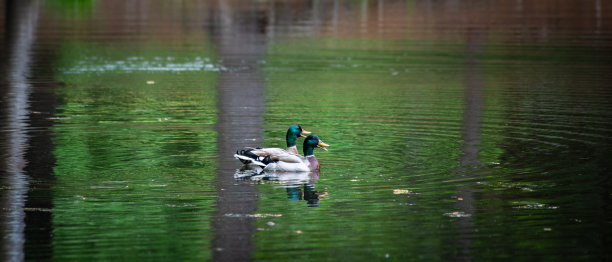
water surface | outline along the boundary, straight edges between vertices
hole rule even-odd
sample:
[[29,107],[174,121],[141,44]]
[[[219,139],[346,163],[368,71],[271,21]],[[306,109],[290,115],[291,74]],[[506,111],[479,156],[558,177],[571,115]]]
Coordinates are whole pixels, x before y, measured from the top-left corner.
[[[124,260],[303,261],[388,260],[392,261],[589,260],[610,260],[612,182],[609,177],[612,113],[610,83],[610,5],[601,1],[480,2],[482,1],[187,1],[177,2],[155,1],[3,1],[0,101],[0,193],[3,260]],[[296,123],[330,143],[329,151],[314,151],[322,166],[321,172],[306,174],[280,173],[246,174],[232,154],[245,146],[284,147],[287,127]]]

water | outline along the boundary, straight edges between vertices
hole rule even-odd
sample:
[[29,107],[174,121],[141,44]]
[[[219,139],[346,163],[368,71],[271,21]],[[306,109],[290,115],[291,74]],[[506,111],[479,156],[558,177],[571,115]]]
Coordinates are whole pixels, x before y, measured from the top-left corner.
[[[0,112],[0,186],[2,260],[79,260],[348,261],[378,261],[603,260],[610,259],[612,181],[609,177],[612,121],[610,81],[610,5],[602,1],[505,1],[493,2],[471,1],[218,1],[57,1],[2,1]],[[309,174],[276,173],[246,174],[232,155],[236,150],[249,146],[284,147],[286,129],[296,122],[330,144],[329,151],[314,150],[323,170]]]

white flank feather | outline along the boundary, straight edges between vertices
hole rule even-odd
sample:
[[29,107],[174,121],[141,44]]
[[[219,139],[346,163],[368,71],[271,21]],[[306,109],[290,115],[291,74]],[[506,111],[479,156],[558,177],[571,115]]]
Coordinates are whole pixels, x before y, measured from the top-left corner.
[[253,159],[249,157],[244,156],[236,154],[233,156],[237,159],[241,159],[247,161],[248,161],[252,162],[248,164],[254,164],[262,167],[266,167],[266,164],[263,163],[259,161]]

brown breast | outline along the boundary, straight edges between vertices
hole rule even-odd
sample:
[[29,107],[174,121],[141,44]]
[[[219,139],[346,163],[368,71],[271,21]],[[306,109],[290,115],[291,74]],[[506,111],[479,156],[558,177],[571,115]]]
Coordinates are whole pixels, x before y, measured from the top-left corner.
[[299,154],[296,147],[289,147],[288,146],[287,151],[292,153],[295,154]]
[[318,161],[315,156],[311,156],[313,157],[307,157],[310,163],[310,169],[311,171],[315,171],[320,170],[320,165]]

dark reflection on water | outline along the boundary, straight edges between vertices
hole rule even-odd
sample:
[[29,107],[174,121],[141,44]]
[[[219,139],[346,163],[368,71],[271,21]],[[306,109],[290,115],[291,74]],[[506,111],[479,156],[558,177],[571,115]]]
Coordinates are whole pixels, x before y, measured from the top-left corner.
[[[215,129],[218,133],[217,146],[219,159],[217,172],[218,176],[215,219],[212,225],[215,231],[213,261],[248,261],[252,256],[251,252],[253,249],[252,236],[255,230],[253,223],[255,218],[246,216],[255,212],[258,198],[255,189],[251,183],[242,183],[234,180],[233,173],[236,160],[233,155],[239,148],[258,146],[262,141],[264,105],[264,93],[263,74],[256,69],[265,51],[265,25],[260,22],[260,4],[233,5],[225,1],[218,1],[212,10],[213,15],[209,26],[220,62],[227,70],[220,73],[218,77],[217,96],[218,119]],[[228,214],[238,214],[238,216],[228,216]]]
[[[463,154],[460,158],[460,165],[455,171],[457,174],[457,180],[465,180],[466,176],[472,180],[479,179],[478,170],[485,165],[478,160],[478,154],[481,136],[480,131],[480,124],[482,120],[483,103],[482,98],[483,86],[480,74],[480,62],[478,58],[473,58],[482,52],[482,45],[485,41],[486,33],[478,29],[471,29],[466,32],[467,36],[466,51],[467,58],[465,62],[465,96],[464,100],[465,106],[462,125],[462,139],[464,144],[460,147]],[[456,242],[462,247],[462,251],[454,257],[455,260],[462,261],[471,261],[473,258],[469,249],[471,247],[473,234],[475,230],[473,226],[472,217],[476,212],[475,204],[476,200],[474,195],[478,190],[472,187],[477,183],[466,184],[459,182],[463,184],[454,189],[458,192],[451,196],[459,201],[453,207],[458,207],[460,211],[455,215],[458,217],[457,223],[460,233],[457,237]]]
[[[2,259],[105,260],[321,261],[370,260],[486,261],[497,260],[610,260],[612,181],[609,176],[612,121],[610,81],[612,6],[604,1],[403,1],[381,0],[343,1],[4,1],[0,1],[1,18],[0,107],[0,220]],[[236,173],[241,166],[232,156],[236,150],[249,146],[283,147],[286,127],[298,123],[330,144],[329,152],[315,151],[322,167],[321,173]]]

